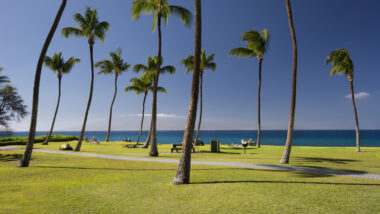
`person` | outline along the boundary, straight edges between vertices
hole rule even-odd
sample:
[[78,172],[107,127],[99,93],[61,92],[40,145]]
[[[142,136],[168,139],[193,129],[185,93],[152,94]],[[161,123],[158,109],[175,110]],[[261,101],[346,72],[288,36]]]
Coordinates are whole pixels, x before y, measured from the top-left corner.
[[93,136],[91,143],[94,144],[98,143],[97,142],[97,139]]
[[85,136],[84,141],[88,142],[88,138],[89,137]]
[[128,140],[126,136],[123,141],[126,142],[128,142]]

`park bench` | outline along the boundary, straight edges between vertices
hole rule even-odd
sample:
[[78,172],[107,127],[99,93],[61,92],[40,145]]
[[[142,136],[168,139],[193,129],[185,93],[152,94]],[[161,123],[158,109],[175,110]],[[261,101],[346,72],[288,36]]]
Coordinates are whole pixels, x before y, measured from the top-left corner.
[[[173,153],[173,150],[177,150],[175,151],[178,152],[178,150],[182,150],[182,144],[173,144],[173,147],[171,149],[171,153]],[[192,148],[193,153],[195,153],[195,149],[193,145]]]

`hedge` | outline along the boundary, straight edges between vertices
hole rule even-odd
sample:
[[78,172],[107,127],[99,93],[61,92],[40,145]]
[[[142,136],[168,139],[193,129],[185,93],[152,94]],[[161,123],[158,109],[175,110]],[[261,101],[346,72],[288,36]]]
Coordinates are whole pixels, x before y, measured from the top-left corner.
[[[27,137],[6,137],[4,138],[0,138],[0,146],[15,145],[26,145],[27,141]],[[49,142],[63,142],[77,140],[80,138],[76,136],[60,135],[52,135],[50,138]],[[35,143],[41,143],[45,141],[46,137],[46,135],[42,136],[36,136],[35,139]]]

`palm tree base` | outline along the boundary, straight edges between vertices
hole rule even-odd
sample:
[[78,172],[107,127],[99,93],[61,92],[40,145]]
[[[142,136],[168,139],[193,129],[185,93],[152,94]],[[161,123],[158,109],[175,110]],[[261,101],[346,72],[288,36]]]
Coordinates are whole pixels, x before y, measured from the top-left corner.
[[158,152],[151,152],[150,151],[149,156],[157,157],[159,154]]
[[48,145],[48,143],[42,143],[42,145]]
[[355,152],[356,150],[356,152],[360,152],[360,148],[356,148]]
[[191,182],[187,182],[182,179],[178,178],[175,178],[172,184],[175,185],[191,184],[189,183]]
[[289,161],[285,160],[286,159],[281,159],[280,164],[289,164]]

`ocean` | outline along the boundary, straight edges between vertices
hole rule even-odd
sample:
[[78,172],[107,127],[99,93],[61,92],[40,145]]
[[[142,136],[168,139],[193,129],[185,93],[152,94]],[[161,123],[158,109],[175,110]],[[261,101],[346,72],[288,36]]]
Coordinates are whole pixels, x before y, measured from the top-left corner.
[[[355,130],[294,130],[293,146],[309,146],[332,147],[355,147]],[[256,142],[257,131],[253,130],[228,130],[208,131],[200,131],[199,138],[201,140],[207,144],[209,144],[211,139],[218,139],[224,144],[240,143],[242,138],[246,140],[251,138]],[[287,131],[285,130],[264,130],[261,134],[261,145],[278,145],[282,146],[285,144]],[[380,130],[361,130],[360,133],[361,146],[366,147],[380,147]],[[157,131],[157,139],[159,144],[170,144],[182,142],[184,131]],[[110,141],[121,141],[126,137],[136,141],[138,136],[138,131],[111,131]],[[107,131],[87,131],[85,135],[90,139],[94,137],[101,141],[105,139]],[[0,137],[13,136],[27,136],[28,132],[11,132],[9,133],[1,132]],[[58,134],[79,136],[80,132],[78,131],[58,131],[53,134]],[[142,136],[140,141],[145,141],[147,135],[147,131],[143,131]],[[44,135],[48,132],[37,131],[36,136]]]

